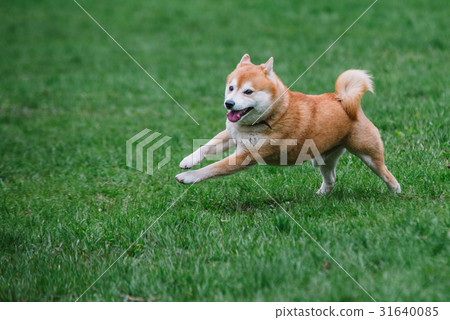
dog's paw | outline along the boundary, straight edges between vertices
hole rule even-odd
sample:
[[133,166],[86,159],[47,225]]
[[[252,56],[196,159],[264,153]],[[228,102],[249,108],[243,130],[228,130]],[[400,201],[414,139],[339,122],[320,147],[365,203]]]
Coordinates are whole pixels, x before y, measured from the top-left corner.
[[394,194],[399,194],[401,193],[401,189],[400,184],[397,183],[397,185],[393,187],[391,187],[389,188],[391,193]]
[[198,165],[201,161],[202,160],[200,156],[200,154],[194,153],[184,158],[181,162],[179,166],[182,169],[189,169],[196,165]]
[[179,183],[186,184],[192,184],[198,182],[200,179],[198,175],[197,175],[195,171],[187,171],[189,172],[184,172],[179,174],[175,176],[175,178]]
[[315,193],[318,195],[322,195],[320,196],[328,195],[330,194],[333,188],[332,186],[322,185],[320,189]]

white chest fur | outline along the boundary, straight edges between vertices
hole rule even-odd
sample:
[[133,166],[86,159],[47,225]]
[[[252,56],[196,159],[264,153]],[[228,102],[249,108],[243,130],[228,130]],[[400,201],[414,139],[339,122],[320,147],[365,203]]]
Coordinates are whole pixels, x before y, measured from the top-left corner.
[[232,138],[236,141],[238,150],[240,148],[245,148],[250,144],[254,146],[258,144],[261,140],[268,141],[269,137],[265,134],[263,134],[264,128],[257,126],[243,126],[227,121],[226,126],[227,130]]

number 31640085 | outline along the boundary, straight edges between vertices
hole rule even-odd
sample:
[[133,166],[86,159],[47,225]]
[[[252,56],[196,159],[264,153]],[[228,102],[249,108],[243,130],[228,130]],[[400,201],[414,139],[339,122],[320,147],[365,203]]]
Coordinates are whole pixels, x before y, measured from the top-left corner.
[[400,315],[409,316],[431,316],[433,317],[438,316],[438,307],[392,307],[388,306],[390,307],[380,307],[380,316],[402,316]]

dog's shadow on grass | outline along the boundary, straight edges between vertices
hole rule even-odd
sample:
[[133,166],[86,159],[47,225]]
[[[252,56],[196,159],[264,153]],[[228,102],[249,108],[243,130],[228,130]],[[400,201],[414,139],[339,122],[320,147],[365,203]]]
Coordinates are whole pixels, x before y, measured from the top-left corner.
[[[301,211],[307,214],[313,214],[331,206],[340,207],[359,207],[363,204],[368,203],[386,202],[393,198],[399,197],[391,194],[387,190],[360,188],[347,189],[337,188],[329,195],[317,195],[314,189],[305,189],[296,193],[291,190],[278,191],[268,194],[262,191],[257,196],[253,195],[247,197],[241,196],[236,198],[236,200],[230,201],[229,197],[217,195],[213,199],[209,198],[198,203],[202,210],[209,211],[214,207],[214,212],[221,212],[225,214],[240,215],[258,214],[263,215],[269,215],[276,210],[285,210],[290,213],[290,210]],[[341,210],[331,210],[332,213],[341,214]],[[330,209],[326,211],[330,214]],[[229,193],[233,193],[231,189]]]

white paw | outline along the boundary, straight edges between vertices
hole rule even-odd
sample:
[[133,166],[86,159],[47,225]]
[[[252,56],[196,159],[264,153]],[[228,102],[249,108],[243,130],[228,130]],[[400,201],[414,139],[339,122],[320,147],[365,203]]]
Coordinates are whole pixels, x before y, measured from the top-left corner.
[[175,179],[180,183],[185,184],[192,184],[197,182],[200,180],[199,177],[195,171],[189,171],[181,173],[177,175],[176,175]]
[[315,193],[318,195],[326,195],[330,194],[333,188],[333,186],[329,186],[322,184],[321,188]]
[[189,169],[196,165],[198,165],[201,161],[202,160],[199,153],[194,153],[184,158],[181,162],[179,166],[182,169]]
[[396,184],[398,185],[392,188],[390,188],[391,193],[396,194],[400,194],[401,192],[401,188],[399,184]]

